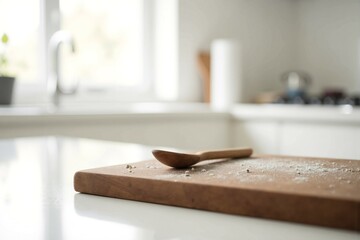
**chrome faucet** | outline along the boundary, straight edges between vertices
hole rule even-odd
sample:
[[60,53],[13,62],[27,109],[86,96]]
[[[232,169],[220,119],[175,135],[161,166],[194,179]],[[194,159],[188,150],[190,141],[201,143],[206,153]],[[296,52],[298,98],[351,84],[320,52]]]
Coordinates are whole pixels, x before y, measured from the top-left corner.
[[66,90],[62,88],[61,83],[61,76],[59,56],[59,50],[61,44],[70,44],[72,52],[75,52],[75,46],[73,38],[71,34],[65,31],[57,31],[51,36],[49,43],[49,62],[50,60],[49,70],[48,89],[52,95],[54,105],[59,107],[60,101],[60,95],[69,95],[73,94],[77,91],[78,83],[72,89]]

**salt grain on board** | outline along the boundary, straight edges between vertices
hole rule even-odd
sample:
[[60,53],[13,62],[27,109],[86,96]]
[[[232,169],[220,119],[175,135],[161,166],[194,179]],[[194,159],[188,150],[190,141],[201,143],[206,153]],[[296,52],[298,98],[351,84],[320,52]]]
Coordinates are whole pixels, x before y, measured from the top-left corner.
[[[334,162],[321,163],[294,158],[292,159],[280,158],[267,158],[266,160],[258,158],[252,158],[254,159],[242,160],[232,160],[230,165],[225,162],[217,165],[209,170],[210,165],[203,165],[200,171],[196,171],[195,167],[185,171],[175,171],[170,174],[160,174],[155,177],[159,179],[180,180],[203,178],[211,180],[212,179],[228,179],[234,181],[254,183],[261,182],[269,182],[274,181],[273,176],[280,175],[285,176],[295,183],[299,184],[308,182],[310,178],[314,179],[321,178],[330,174],[346,174],[349,172],[360,171],[360,169],[350,169],[338,163],[336,167]],[[344,180],[343,176],[339,176],[338,180]],[[149,168],[157,169],[158,167],[150,166]],[[339,169],[346,169],[340,172]]]

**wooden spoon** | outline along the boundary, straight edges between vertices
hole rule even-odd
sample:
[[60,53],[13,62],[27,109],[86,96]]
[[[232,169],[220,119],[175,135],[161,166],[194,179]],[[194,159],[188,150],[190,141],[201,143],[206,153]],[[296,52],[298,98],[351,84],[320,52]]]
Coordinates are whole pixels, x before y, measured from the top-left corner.
[[202,161],[215,159],[228,158],[236,158],[247,157],[251,156],[253,150],[250,148],[239,148],[235,149],[227,149],[221,150],[207,151],[199,152],[194,154],[180,153],[168,151],[160,150],[153,150],[152,152],[155,158],[165,165],[175,168],[186,168],[195,164]]

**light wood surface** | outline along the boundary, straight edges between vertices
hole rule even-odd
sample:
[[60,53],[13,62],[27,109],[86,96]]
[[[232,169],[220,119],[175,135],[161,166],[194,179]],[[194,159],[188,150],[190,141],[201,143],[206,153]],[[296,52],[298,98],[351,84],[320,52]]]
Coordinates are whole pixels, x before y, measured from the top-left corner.
[[203,162],[189,169],[174,169],[163,165],[155,160],[145,161],[130,165],[119,165],[80,171],[74,175],[74,189],[79,192],[104,196],[183,207],[239,215],[272,219],[360,231],[360,161],[295,157],[273,156],[265,155],[248,158],[222,161]]
[[206,103],[210,103],[211,97],[211,89],[210,91],[211,86],[210,61],[211,61],[210,54],[211,53],[205,52],[200,52],[197,57],[198,69],[203,82],[203,101]]

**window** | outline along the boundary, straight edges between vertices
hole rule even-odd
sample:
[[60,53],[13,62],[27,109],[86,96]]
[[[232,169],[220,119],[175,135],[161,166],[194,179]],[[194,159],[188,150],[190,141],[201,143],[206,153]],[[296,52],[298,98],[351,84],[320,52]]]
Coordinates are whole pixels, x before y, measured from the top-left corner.
[[[76,48],[76,53],[73,57],[70,51],[64,51],[63,70],[64,73],[71,73],[82,78],[80,82],[82,87],[93,89],[142,86],[144,84],[143,69],[143,38],[143,33],[144,25],[142,0],[60,0],[61,24],[61,28],[69,32],[74,36]],[[72,59],[72,61],[67,61],[64,59]]]
[[[38,38],[39,29],[40,13],[39,14],[40,6],[39,0],[0,0],[0,35],[6,33],[9,37],[9,46],[6,50],[10,62],[8,71],[12,74],[16,74],[18,79],[25,84],[39,84],[40,66],[39,62],[40,56],[39,57],[40,48]],[[3,52],[5,49],[0,49]]]
[[177,24],[175,20],[167,21],[164,16],[175,19],[176,15],[168,10],[175,11],[176,0],[40,0],[0,0],[0,31],[8,33],[10,41],[8,50],[12,71],[17,75],[15,103],[31,103],[46,102],[50,100],[46,85],[47,73],[49,66],[48,42],[53,33],[61,29],[70,32],[74,38],[76,50],[75,54],[70,51],[70,46],[62,45],[60,49],[60,60],[63,85],[70,86],[79,80],[79,88],[77,94],[71,99],[90,100],[132,100],[145,100],[154,99],[154,93],[160,94],[164,92],[164,98],[171,99],[168,95],[174,92],[173,84],[176,80],[176,55],[172,53],[176,50],[176,30],[167,31]]

